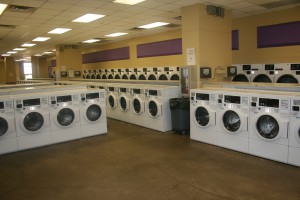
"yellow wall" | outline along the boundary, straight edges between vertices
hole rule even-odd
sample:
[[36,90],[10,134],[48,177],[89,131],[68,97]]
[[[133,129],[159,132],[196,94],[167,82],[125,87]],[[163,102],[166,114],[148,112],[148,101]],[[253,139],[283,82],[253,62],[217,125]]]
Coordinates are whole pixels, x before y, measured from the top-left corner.
[[16,73],[15,62],[13,57],[7,57],[6,60],[6,82],[8,83],[12,83],[16,82]]
[[100,51],[118,48],[129,46],[130,50],[130,59],[126,60],[114,61],[101,62],[95,63],[83,64],[83,69],[89,69],[112,68],[128,68],[137,67],[170,66],[179,66],[184,64],[182,55],[161,56],[157,57],[141,58],[137,58],[136,45],[141,44],[154,42],[159,41],[181,38],[181,30],[176,30],[174,31],[170,31],[162,33],[145,36],[131,39],[114,43],[107,44],[87,49],[82,49],[82,54]]
[[48,75],[48,70],[47,59],[46,57],[44,58],[39,58],[38,62],[39,66],[39,78],[46,78],[50,77]]
[[260,26],[275,24],[283,23],[300,20],[300,7],[296,7],[296,8],[280,11],[247,17],[235,19],[232,22],[232,30],[239,29],[239,50],[233,51],[233,63],[270,63],[293,62],[300,62],[300,45],[294,46],[279,47],[267,48],[257,48],[257,27]]
[[6,75],[5,62],[6,61],[2,60],[0,62],[0,83],[6,83]]

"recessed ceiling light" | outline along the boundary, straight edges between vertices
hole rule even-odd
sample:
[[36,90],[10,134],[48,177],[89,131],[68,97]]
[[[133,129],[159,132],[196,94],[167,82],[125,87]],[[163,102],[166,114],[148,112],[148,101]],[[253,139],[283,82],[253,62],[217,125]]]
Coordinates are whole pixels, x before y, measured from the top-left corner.
[[18,52],[15,51],[8,51],[7,54],[14,54]]
[[43,54],[52,54],[54,52],[43,52]]
[[32,40],[33,41],[45,41],[51,39],[48,37],[38,37]]
[[129,33],[116,32],[118,33],[114,33],[107,35],[104,36],[111,37],[116,37],[128,34]]
[[31,47],[37,44],[28,43],[26,43],[20,46],[25,47]]
[[87,40],[82,42],[83,43],[94,43],[100,41],[100,39],[91,39]]
[[75,22],[88,23],[101,18],[105,16],[106,15],[92,14],[86,14],[72,21]]
[[37,55],[33,55],[36,56],[42,56],[42,54],[35,54]]
[[16,51],[22,51],[26,49],[27,48],[16,48],[12,50]]
[[5,56],[6,57],[12,55],[10,54],[3,54],[0,56]]
[[162,22],[155,22],[153,23],[152,23],[144,25],[137,27],[140,28],[149,29],[162,26],[167,25],[170,23]]
[[146,0],[116,0],[112,2],[117,3],[130,5],[134,5],[142,2]]
[[0,3],[0,16],[2,14],[8,5],[6,4],[4,4]]
[[55,49],[51,50],[55,52],[57,50]]
[[62,34],[71,30],[72,29],[64,28],[55,28],[57,29],[52,29],[54,30],[47,32],[50,34]]

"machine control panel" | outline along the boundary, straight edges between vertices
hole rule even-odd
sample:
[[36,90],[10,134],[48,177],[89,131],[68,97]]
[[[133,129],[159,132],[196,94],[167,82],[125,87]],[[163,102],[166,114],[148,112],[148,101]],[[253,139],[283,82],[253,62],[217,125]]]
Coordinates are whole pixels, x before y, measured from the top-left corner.
[[209,94],[203,93],[196,93],[196,100],[202,100],[209,101]]
[[149,95],[154,96],[158,96],[158,94],[157,90],[149,90]]
[[272,71],[270,70],[275,70],[275,65],[273,64],[265,64],[265,70]]
[[0,109],[4,109],[4,102],[0,102]]
[[251,65],[243,65],[243,70],[247,71],[251,70]]
[[225,95],[224,96],[224,102],[226,103],[230,103],[241,104],[241,97],[239,96]]
[[300,64],[291,64],[291,70],[300,70]]
[[279,99],[275,99],[263,98],[259,98],[259,106],[260,106],[268,107],[279,108]]
[[141,94],[141,90],[139,89],[133,89],[133,94]]
[[[40,99],[41,98],[38,98],[34,99],[29,99],[23,100],[23,105],[26,106],[33,106],[40,105],[41,104]],[[18,104],[17,106],[19,106]]]
[[70,95],[66,95],[64,96],[57,96],[57,103],[66,102],[72,101],[72,96]]
[[126,93],[126,88],[120,88],[120,92],[125,93]]
[[99,93],[97,92],[95,93],[87,93],[86,95],[86,99],[98,99],[99,97]]

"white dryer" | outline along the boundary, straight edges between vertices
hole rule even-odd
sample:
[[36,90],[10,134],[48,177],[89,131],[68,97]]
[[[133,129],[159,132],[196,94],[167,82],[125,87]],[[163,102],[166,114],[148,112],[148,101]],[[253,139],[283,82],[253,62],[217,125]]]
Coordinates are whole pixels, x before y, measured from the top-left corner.
[[224,90],[219,92],[218,99],[219,104],[217,111],[217,145],[226,148],[234,150],[245,153],[249,153],[249,129],[248,131],[249,123],[249,94],[243,93],[236,90]]
[[125,80],[129,79],[129,73],[130,75],[129,69],[122,69],[121,74],[121,79]]
[[236,64],[238,65],[234,65],[232,66],[236,66],[237,70],[237,75],[233,77],[232,81],[235,82],[251,82],[252,73],[251,66],[250,64]]
[[117,86],[113,84],[112,83],[109,87],[108,84],[106,88],[107,106],[107,117],[115,119],[119,119],[118,98],[119,100],[119,90]]
[[141,126],[145,127],[145,120],[146,116],[145,107],[145,101],[146,97],[145,94],[144,85],[135,85],[130,88],[130,92],[131,96],[130,101],[131,105],[130,114],[129,120],[130,118],[130,123]]
[[158,80],[158,68],[154,67],[152,68],[143,68],[148,70],[146,71],[148,72],[144,72],[147,73],[147,80]]
[[300,83],[300,64],[286,63],[278,63],[280,64],[275,64],[275,72],[274,83],[296,83],[296,84]]
[[108,69],[107,74],[107,79],[114,79],[116,72],[115,74],[115,69]]
[[96,72],[96,79],[101,79],[101,73],[100,69],[97,69]]
[[85,79],[86,79],[86,76],[88,72],[89,71],[85,70],[83,72],[82,78]]
[[138,73],[137,71],[138,76],[138,80],[147,80],[147,76],[148,72],[147,68],[139,68],[137,69]]
[[80,90],[68,90],[70,91],[58,92],[54,92],[49,94],[50,106],[50,115],[51,133],[52,143],[58,143],[72,140],[81,138],[80,127],[80,96],[79,94]]
[[180,68],[176,66],[172,66],[170,67],[169,68],[169,80],[174,81],[180,80]]
[[165,81],[170,80],[170,76],[169,76],[170,74],[169,67],[159,67],[158,69],[159,73],[158,76],[158,80],[162,80]]
[[13,99],[9,96],[1,96],[0,99],[0,154],[3,154],[17,151],[18,149],[17,138],[15,126],[15,119],[13,103]]
[[249,153],[258,156],[286,163],[288,158],[288,127],[290,115],[290,97],[280,93],[274,93],[274,94],[264,91],[264,94],[259,92],[250,95],[250,118],[249,141]]
[[90,78],[92,79],[96,79],[97,73],[97,71],[95,70],[91,70],[91,74]]
[[300,167],[300,98],[299,94],[295,94],[297,95],[291,97],[291,112],[289,128],[289,144],[288,163],[294,165],[295,165]]
[[257,82],[272,83],[274,79],[274,68],[275,70],[274,64],[252,64],[251,67],[252,72],[252,76],[251,81],[253,82]]
[[87,72],[85,78],[87,79],[91,79],[92,71],[93,70],[87,70]]
[[101,69],[100,71],[101,79],[107,79],[107,69]]
[[114,74],[114,79],[121,79],[123,74],[123,70],[121,69],[117,69],[115,73]]
[[138,74],[137,68],[129,68],[125,70],[127,71],[126,72],[128,79],[133,80],[137,80],[138,79],[138,75],[137,72]]
[[218,91],[214,89],[208,89],[202,88],[200,89],[192,89],[190,95],[190,138],[194,140],[210,144],[216,145],[216,132],[217,128],[216,123],[216,112],[218,103],[217,100],[218,95]]
[[81,103],[80,108],[80,121],[81,137],[87,137],[102,134],[107,133],[106,107],[105,89],[88,89],[88,90],[80,92]]
[[48,98],[47,94],[40,93],[38,94],[33,94],[19,95],[13,96],[14,100],[15,112],[15,119],[17,135],[18,145],[18,149],[21,150],[48,145],[51,144],[50,122],[49,119],[49,107]]
[[147,112],[145,127],[163,132],[169,131],[172,130],[171,117],[171,112],[169,103],[169,99],[174,98],[178,98],[180,95],[180,88],[177,86],[172,86],[152,85],[148,85],[150,86],[145,86],[146,104],[146,114]]
[[120,85],[119,88],[119,96],[118,100],[119,110],[119,120],[130,123],[130,97],[131,97],[130,93],[130,89],[129,85]]

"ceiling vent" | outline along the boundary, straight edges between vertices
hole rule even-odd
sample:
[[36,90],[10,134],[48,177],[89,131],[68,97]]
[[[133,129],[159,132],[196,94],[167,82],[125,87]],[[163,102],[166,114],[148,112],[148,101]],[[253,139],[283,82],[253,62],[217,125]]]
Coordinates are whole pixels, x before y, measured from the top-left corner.
[[174,17],[173,19],[178,20],[182,20],[182,16],[176,16],[178,17]]
[[16,27],[15,25],[12,25],[0,24],[0,28],[5,28],[12,29]]
[[180,25],[171,23],[169,24],[168,24],[162,27],[172,28],[176,28],[182,26]]
[[[182,26],[180,25],[171,23],[160,27],[156,27],[159,28],[176,28]],[[149,30],[147,29],[135,27],[128,30],[134,31],[138,31]]]
[[280,1],[276,1],[268,3],[261,4],[258,6],[261,6],[265,8],[270,9],[277,8],[289,5],[295,3],[300,3],[300,0],[278,0]]
[[34,7],[20,6],[18,5],[10,5],[7,10],[12,12],[27,13],[32,13],[37,9]]

